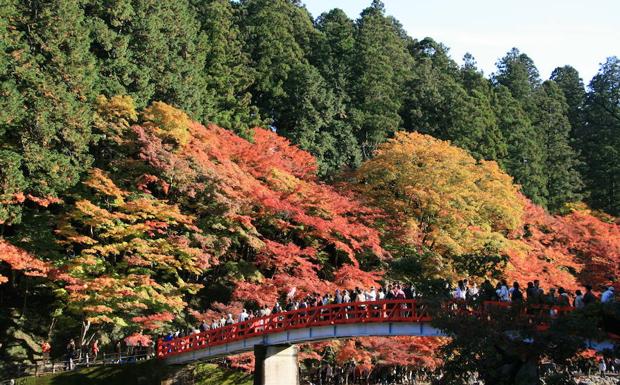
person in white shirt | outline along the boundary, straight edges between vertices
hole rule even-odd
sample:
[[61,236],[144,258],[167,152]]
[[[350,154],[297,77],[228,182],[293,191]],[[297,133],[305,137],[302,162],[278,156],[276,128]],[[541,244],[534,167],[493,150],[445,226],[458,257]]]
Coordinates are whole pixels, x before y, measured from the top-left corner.
[[357,291],[357,296],[356,298],[357,302],[364,302],[366,301],[366,297],[365,292],[359,289]]
[[379,300],[384,300],[386,296],[384,291],[382,287],[380,287],[378,292],[377,296]]
[[239,322],[244,322],[249,319],[249,315],[246,309],[243,309],[239,316]]
[[583,295],[581,291],[582,290],[576,290],[576,295],[574,301],[574,306],[576,309],[580,309],[584,308],[585,305],[583,301]]
[[508,288],[506,280],[502,280],[501,285],[499,289],[498,295],[500,299],[500,301],[506,302],[510,302],[510,294],[511,294]]
[[614,296],[614,288],[613,286],[609,286],[607,290],[601,295],[601,303],[609,303],[613,302]]
[[346,303],[351,302],[351,298],[348,290],[345,290],[343,296],[343,303]]
[[376,301],[377,297],[376,289],[373,287],[372,286],[369,292],[366,292],[366,301]]
[[457,284],[457,287],[453,295],[454,298],[458,300],[465,300],[466,298],[467,290],[465,286],[463,281],[459,280]]
[[271,310],[268,305],[264,305],[261,314],[263,316],[267,316],[271,315]]
[[479,290],[476,283],[474,282],[471,287],[468,288],[468,294],[470,298],[477,298],[479,291]]
[[599,364],[599,371],[601,376],[605,376],[606,370],[607,372],[607,367],[604,358],[601,358]]

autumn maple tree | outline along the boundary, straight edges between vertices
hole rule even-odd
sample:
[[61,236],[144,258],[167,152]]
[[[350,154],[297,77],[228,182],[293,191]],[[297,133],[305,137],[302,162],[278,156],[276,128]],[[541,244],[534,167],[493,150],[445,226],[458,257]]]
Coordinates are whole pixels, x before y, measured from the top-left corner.
[[620,226],[614,222],[612,218],[604,214],[594,212],[581,204],[569,206],[567,215],[552,215],[528,201],[524,216],[524,223],[521,229],[511,234],[510,246],[507,250],[511,265],[505,272],[509,279],[524,282],[539,279],[546,287],[559,286],[568,289],[575,289],[581,285],[591,284],[598,292],[601,286],[616,282],[620,276]]
[[59,242],[66,248],[68,255],[56,264],[55,278],[63,283],[59,293],[66,298],[70,311],[81,315],[91,324],[114,324],[120,328],[156,330],[164,323],[172,321],[185,307],[184,295],[198,291],[200,285],[194,282],[211,265],[208,251],[196,246],[198,242],[194,236],[200,236],[200,231],[195,225],[192,217],[181,213],[176,206],[143,193],[131,193],[121,189],[101,170],[93,169],[84,183],[92,193],[91,199],[79,199],[62,218],[57,231]]
[[417,133],[397,133],[395,137],[379,147],[373,158],[362,165],[356,174],[356,189],[364,194],[392,216],[393,221],[387,233],[396,243],[414,245],[420,250],[429,250],[435,255],[444,256],[434,261],[451,270],[450,256],[480,253],[499,253],[507,246],[506,234],[520,226],[523,212],[523,202],[511,178],[501,170],[495,162],[477,161],[465,151],[433,137]]
[[[0,238],[0,262],[4,262],[13,273],[17,273],[18,272],[31,277],[47,277],[51,267],[49,263],[47,263],[32,255],[24,250],[17,247]],[[8,282],[9,278],[0,274],[0,284]]]
[[[491,269],[501,268],[493,276],[500,275],[523,284],[538,278],[545,287],[558,286],[573,290],[584,284],[598,285],[617,281],[620,262],[619,227],[611,217],[593,212],[582,204],[567,206],[568,214],[552,215],[520,194],[518,185],[493,162],[477,161],[464,151],[447,142],[417,133],[398,133],[395,138],[380,146],[374,158],[363,164],[357,172],[355,189],[364,194],[391,216],[383,222],[384,244],[397,258],[392,275],[402,276],[408,266],[402,255],[414,254],[428,266],[414,271],[422,275],[434,274],[450,280],[473,272],[468,270],[458,272],[463,260],[476,261],[488,271],[475,271],[482,276],[489,275]],[[484,264],[485,259],[495,266]],[[505,260],[505,267],[498,263]]]
[[166,186],[164,195],[195,215],[197,223],[206,234],[216,236],[219,253],[228,267],[224,273],[235,279],[233,299],[261,304],[271,303],[280,295],[295,287],[299,294],[333,290],[336,280],[349,285],[374,283],[381,276],[376,272],[368,272],[361,268],[360,259],[380,261],[386,256],[380,245],[379,232],[368,226],[377,212],[362,205],[351,195],[317,181],[317,164],[310,154],[290,144],[287,140],[268,130],[254,129],[252,142],[214,125],[206,127],[191,121],[180,111],[160,103],[146,109],[141,124],[133,127],[140,149],[139,157],[149,166],[150,186]]

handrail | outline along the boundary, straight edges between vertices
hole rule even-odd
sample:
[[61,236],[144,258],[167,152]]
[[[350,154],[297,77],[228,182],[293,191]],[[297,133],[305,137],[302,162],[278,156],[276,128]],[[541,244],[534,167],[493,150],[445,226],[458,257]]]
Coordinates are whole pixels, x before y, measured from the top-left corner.
[[160,338],[157,344],[157,357],[161,359],[188,352],[225,344],[244,339],[276,333],[289,330],[304,328],[339,324],[393,322],[429,322],[431,319],[424,305],[413,299],[405,299],[401,300],[385,300],[322,305],[277,313],[214,329],[166,341]]
[[[359,323],[408,322],[430,322],[431,318],[426,304],[413,299],[397,299],[360,302],[352,302],[324,305],[281,312],[213,329],[166,341],[161,338],[158,339],[156,357],[162,359],[180,354],[226,344],[248,338],[267,335],[296,329],[332,325]],[[545,304],[534,304],[526,302],[520,302],[520,311],[527,316],[551,319],[574,310],[574,307]],[[471,303],[464,300],[453,300],[443,304],[448,310],[451,306],[454,311],[465,311],[470,314],[485,314],[492,308],[508,309],[515,305],[511,302],[493,301],[482,301],[482,306],[475,309],[470,308]]]

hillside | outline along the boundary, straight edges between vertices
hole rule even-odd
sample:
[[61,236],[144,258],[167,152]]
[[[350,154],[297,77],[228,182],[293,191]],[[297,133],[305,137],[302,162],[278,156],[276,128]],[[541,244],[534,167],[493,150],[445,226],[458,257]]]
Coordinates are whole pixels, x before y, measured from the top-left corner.
[[[52,358],[64,358],[69,341],[86,350],[97,340],[104,352],[150,345],[159,334],[190,330],[201,322],[293,300],[397,282],[414,288],[417,294],[427,298],[446,297],[463,278],[476,285],[539,281],[547,294],[551,288],[568,292],[572,302],[578,290],[592,284],[597,295],[620,280],[620,59],[610,56],[586,85],[572,66],[557,67],[549,79],[542,79],[531,57],[514,47],[498,60],[496,72],[485,77],[469,54],[461,64],[449,55],[449,48],[434,40],[409,36],[378,0],[373,0],[355,21],[338,8],[313,18],[299,0],[35,1],[5,0],[0,12],[0,379],[15,373],[17,363],[32,363],[41,358],[43,341],[50,342]],[[440,340],[403,338],[398,340],[368,339],[332,342],[303,348],[303,361],[311,366],[321,357],[336,366],[355,361],[358,370],[381,368],[432,370],[456,355],[440,355]],[[61,381],[84,381],[88,377],[125,376],[112,368],[54,377]],[[252,357],[244,355],[227,359],[234,369],[252,370]]]

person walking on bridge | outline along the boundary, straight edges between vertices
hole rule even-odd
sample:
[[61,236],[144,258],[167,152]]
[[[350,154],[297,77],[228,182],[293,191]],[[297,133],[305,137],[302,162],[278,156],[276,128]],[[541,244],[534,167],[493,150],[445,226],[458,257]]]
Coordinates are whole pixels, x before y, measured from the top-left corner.
[[609,286],[605,292],[601,295],[601,303],[610,303],[614,301],[614,288],[613,286]]
[[523,295],[521,291],[519,283],[515,281],[512,288],[511,287],[510,298],[512,302],[520,303],[523,302]]
[[581,290],[576,290],[576,295],[574,300],[573,305],[576,309],[583,309],[585,305],[584,302],[584,298],[582,293]]
[[585,306],[598,302],[596,297],[592,291],[592,287],[591,285],[587,285],[585,286],[586,292],[583,298],[583,302]]

